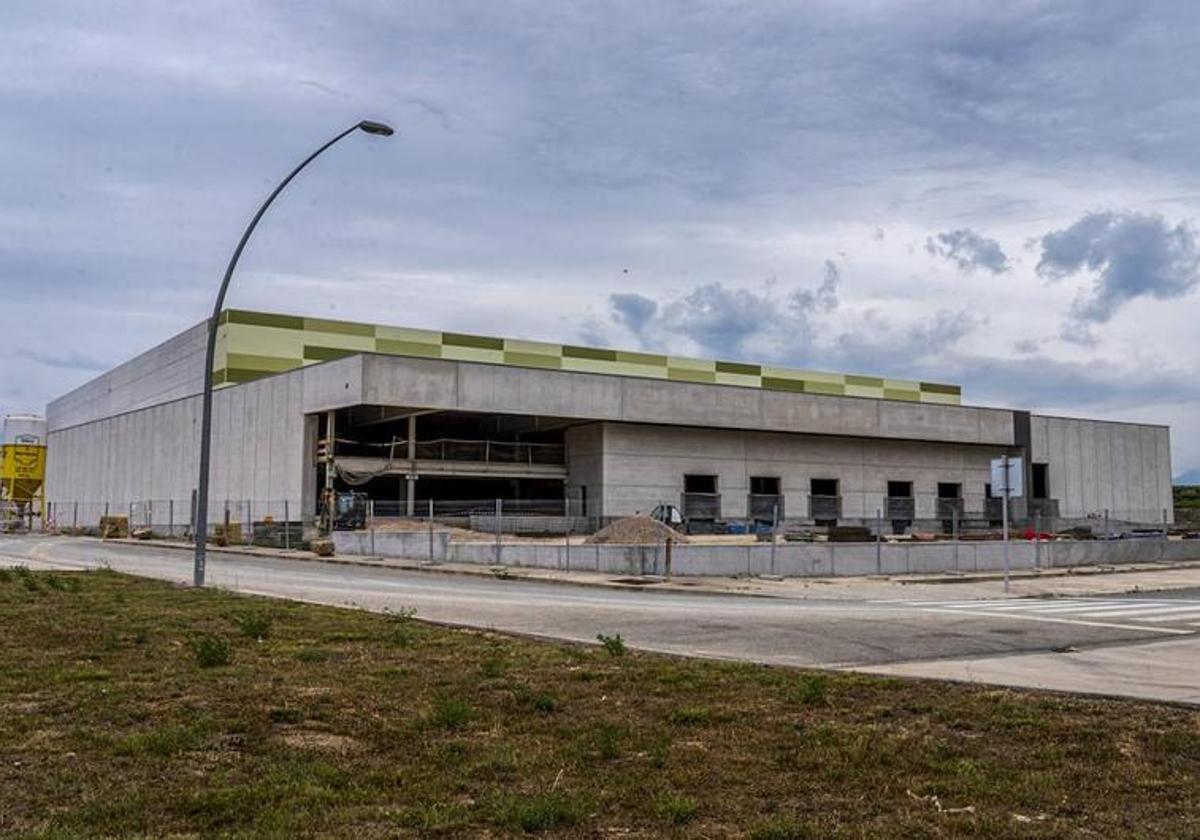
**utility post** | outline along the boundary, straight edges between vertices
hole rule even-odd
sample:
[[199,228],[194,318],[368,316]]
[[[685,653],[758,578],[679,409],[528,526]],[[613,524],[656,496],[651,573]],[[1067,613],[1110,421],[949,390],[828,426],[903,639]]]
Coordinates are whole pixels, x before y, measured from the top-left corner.
[[999,493],[1002,500],[1002,522],[1004,589],[1006,595],[1010,589],[1010,552],[1009,503],[1010,497],[1018,497],[1023,495],[1023,458],[1011,458],[1007,453],[1000,458],[991,460],[992,488],[993,495]]

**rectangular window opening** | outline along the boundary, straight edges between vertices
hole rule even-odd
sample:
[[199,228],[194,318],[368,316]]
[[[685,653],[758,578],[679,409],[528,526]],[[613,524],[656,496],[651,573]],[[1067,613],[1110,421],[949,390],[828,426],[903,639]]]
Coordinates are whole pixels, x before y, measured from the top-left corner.
[[839,481],[835,479],[826,479],[812,478],[810,485],[810,494],[814,496],[839,496]]
[[769,476],[752,476],[750,479],[750,491],[752,495],[780,495],[780,478]]
[[1032,482],[1031,495],[1033,499],[1049,499],[1048,486],[1048,464],[1042,463],[1032,463]]

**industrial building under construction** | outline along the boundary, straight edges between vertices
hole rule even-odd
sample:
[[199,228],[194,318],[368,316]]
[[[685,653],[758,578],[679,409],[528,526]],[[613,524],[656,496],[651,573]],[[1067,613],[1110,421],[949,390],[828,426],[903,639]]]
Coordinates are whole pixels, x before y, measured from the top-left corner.
[[510,508],[587,517],[594,524],[668,505],[678,506],[694,530],[776,519],[792,526],[861,525],[893,532],[994,527],[1002,514],[989,488],[990,460],[1005,454],[1023,457],[1027,493],[1012,505],[1015,520],[1170,523],[1173,518],[1168,428],[1040,415],[1017,409],[964,406],[958,385],[776,368],[739,361],[716,361],[227,309],[220,319],[215,369],[203,370],[206,321],[50,403],[46,491],[59,522],[144,505],[170,505],[173,521],[186,522],[197,472],[200,395],[205,374],[216,384],[211,515],[214,523],[233,505],[238,518],[308,521],[320,512],[324,488],[364,494],[379,515],[401,516],[500,499]]

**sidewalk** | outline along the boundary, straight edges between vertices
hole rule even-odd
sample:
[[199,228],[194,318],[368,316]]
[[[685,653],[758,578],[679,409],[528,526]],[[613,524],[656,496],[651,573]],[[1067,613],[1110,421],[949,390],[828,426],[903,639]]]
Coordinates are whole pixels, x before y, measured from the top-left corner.
[[[618,576],[591,572],[428,562],[395,558],[356,556],[319,557],[312,552],[243,546],[210,547],[209,553],[387,568],[434,573],[466,575],[650,591],[670,591],[697,594],[733,594],[791,599],[900,600],[968,600],[1013,597],[1072,597],[1200,588],[1200,561],[1168,564],[1159,563],[1011,572],[1009,592],[1005,595],[1002,576],[996,573],[928,574],[875,577],[797,578],[781,579],[718,577],[663,578]],[[160,540],[110,539],[109,543],[192,551],[191,543]]]

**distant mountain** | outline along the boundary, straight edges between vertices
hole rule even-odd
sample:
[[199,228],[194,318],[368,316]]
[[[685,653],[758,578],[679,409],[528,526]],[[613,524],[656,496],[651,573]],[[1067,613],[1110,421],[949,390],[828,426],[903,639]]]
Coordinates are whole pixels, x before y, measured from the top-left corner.
[[1191,486],[1200,485],[1200,468],[1195,468],[1187,471],[1174,477],[1173,484],[1177,486]]

